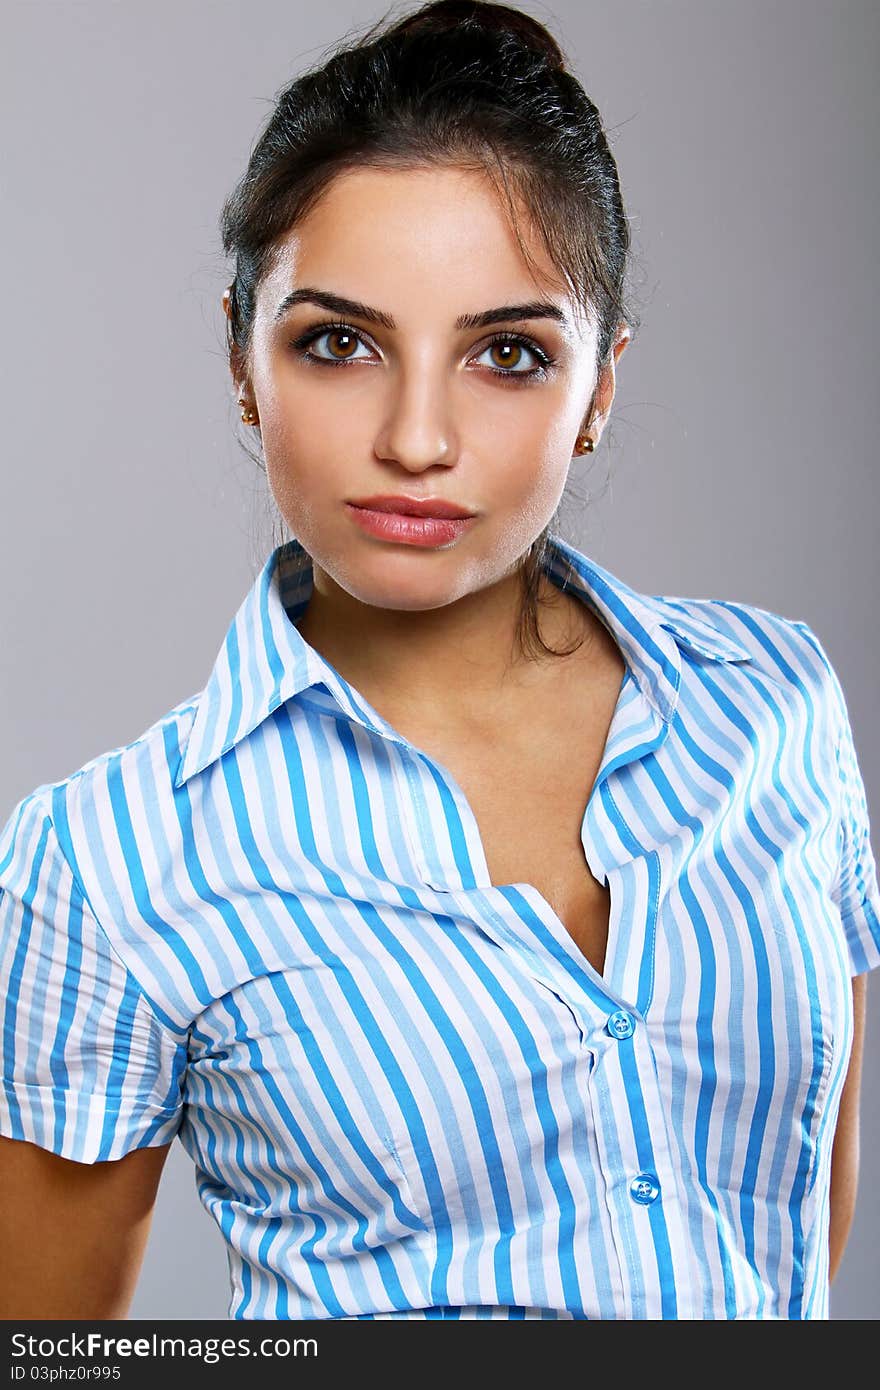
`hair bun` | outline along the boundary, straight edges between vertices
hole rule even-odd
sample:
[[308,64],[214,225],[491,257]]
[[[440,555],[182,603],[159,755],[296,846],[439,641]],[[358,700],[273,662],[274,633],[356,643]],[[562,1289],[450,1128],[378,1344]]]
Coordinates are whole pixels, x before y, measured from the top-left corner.
[[565,56],[555,39],[544,26],[527,14],[509,6],[484,0],[433,0],[394,25],[394,34],[441,34],[465,27],[477,28],[500,35],[511,35],[527,48],[543,57],[552,67],[565,70]]

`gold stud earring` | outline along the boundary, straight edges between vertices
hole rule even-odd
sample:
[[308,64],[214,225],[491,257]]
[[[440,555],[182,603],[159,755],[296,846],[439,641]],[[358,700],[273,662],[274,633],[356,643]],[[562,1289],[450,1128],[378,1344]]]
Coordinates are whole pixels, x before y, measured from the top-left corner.
[[583,452],[592,452],[595,447],[594,442],[589,435],[583,435],[579,437],[578,446]]
[[240,399],[238,404],[244,407],[241,417],[242,421],[248,424],[254,424],[257,420],[257,412],[251,407],[246,405],[244,400]]

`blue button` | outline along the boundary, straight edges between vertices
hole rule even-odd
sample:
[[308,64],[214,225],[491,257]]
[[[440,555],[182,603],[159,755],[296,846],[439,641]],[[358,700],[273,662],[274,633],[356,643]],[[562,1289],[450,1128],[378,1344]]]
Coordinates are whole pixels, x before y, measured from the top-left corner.
[[617,1010],[609,1016],[606,1022],[606,1030],[610,1035],[618,1040],[624,1040],[633,1036],[635,1029],[635,1021],[632,1015],[623,1010]]
[[650,1205],[660,1196],[660,1188],[656,1175],[649,1172],[642,1172],[632,1179],[630,1186],[630,1195],[635,1202],[641,1205]]

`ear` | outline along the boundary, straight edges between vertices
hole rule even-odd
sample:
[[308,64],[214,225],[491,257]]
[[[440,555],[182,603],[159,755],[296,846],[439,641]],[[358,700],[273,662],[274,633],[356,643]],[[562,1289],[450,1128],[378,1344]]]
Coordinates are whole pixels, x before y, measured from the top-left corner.
[[621,321],[610,355],[599,369],[589,424],[597,444],[610,413],[616,389],[616,367],[620,357],[631,340],[629,329],[625,323]]
[[236,393],[241,394],[247,386],[247,373],[243,355],[237,344],[233,344],[230,350],[229,361],[230,371]]
[[[240,393],[246,383],[246,370],[243,355],[237,344],[232,343],[229,352],[229,365],[236,393]],[[231,285],[225,289],[222,296],[222,305],[227,321],[230,317]]]

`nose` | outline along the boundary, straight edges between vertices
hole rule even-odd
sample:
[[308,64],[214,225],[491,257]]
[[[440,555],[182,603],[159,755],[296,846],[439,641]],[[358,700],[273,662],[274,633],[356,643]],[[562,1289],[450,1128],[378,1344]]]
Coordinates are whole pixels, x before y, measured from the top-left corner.
[[448,385],[438,364],[431,368],[423,356],[420,361],[398,366],[389,386],[389,397],[383,422],[376,439],[375,448],[378,458],[397,464],[410,473],[421,473],[434,466],[451,467],[458,456]]

